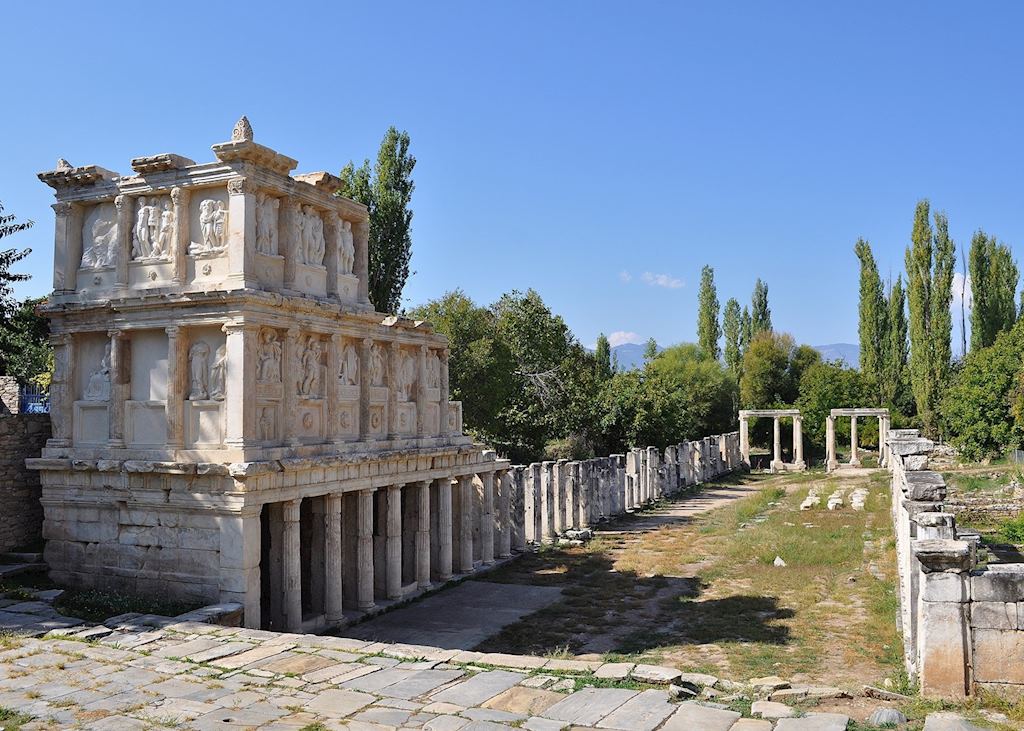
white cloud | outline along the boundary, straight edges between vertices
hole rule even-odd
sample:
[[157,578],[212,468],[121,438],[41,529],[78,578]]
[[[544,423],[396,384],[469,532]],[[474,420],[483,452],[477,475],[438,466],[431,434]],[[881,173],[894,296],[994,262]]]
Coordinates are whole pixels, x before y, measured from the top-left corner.
[[623,283],[627,283],[631,282],[633,278],[629,271],[624,270],[619,273],[619,278]]
[[644,343],[645,339],[635,332],[627,331],[617,331],[610,333],[607,337],[612,348],[626,343],[639,344]]
[[650,272],[643,272],[641,279],[650,286],[655,286],[672,289],[682,288],[684,285],[683,281],[668,274],[654,274]]
[[964,296],[964,305],[967,310],[971,310],[973,306],[973,300],[970,276],[965,276],[959,272],[955,272],[953,276],[951,308],[955,311],[959,310],[961,303],[961,292]]

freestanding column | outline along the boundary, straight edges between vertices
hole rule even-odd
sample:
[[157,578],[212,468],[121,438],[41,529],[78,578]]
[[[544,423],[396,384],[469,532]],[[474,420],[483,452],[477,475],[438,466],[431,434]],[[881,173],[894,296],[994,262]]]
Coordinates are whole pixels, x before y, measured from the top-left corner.
[[473,530],[472,526],[473,510],[473,481],[471,475],[459,476],[459,485],[460,523],[459,527],[460,537],[460,554],[458,558],[458,572],[465,574],[473,571]]
[[300,513],[301,498],[284,502],[283,507],[283,559],[282,563],[285,598],[284,603],[286,631],[298,633],[302,630],[301,556]]
[[555,516],[553,479],[554,471],[554,463],[550,461],[540,463],[540,492],[541,522],[540,541],[546,543],[551,542],[555,531],[554,514]]
[[887,416],[879,416],[879,467],[884,467],[888,466],[888,454],[887,435],[889,428],[889,420]]
[[453,526],[452,521],[452,484],[450,478],[440,478],[437,485],[438,507],[438,564],[437,570],[439,580],[443,582],[452,579],[453,546],[452,535]]
[[416,582],[419,588],[428,588],[430,584],[431,555],[430,546],[430,481],[421,481],[415,484],[415,493],[417,497],[417,529],[415,538],[416,552],[415,562],[416,572]]
[[826,469],[831,472],[838,468],[838,463],[836,455],[835,430],[835,417],[829,415],[826,419]]
[[516,528],[512,516],[512,494],[514,487],[514,482],[511,470],[499,473],[498,481],[500,485],[498,507],[498,521],[501,527],[498,540],[498,555],[502,558],[511,557],[512,535]]
[[339,624],[344,618],[342,606],[343,596],[342,529],[342,495],[338,493],[325,496],[326,508],[325,583],[326,593],[325,611],[327,622],[331,624]]
[[485,472],[479,475],[482,483],[482,508],[480,518],[481,561],[486,566],[494,563],[494,548],[495,544],[494,533],[494,472]]
[[781,454],[781,441],[780,418],[776,415],[773,420],[773,453],[772,472],[782,471],[783,465]]
[[798,469],[802,469],[806,466],[804,461],[803,454],[802,417],[797,415],[793,420],[793,446],[794,464]]
[[374,567],[373,544],[373,498],[374,488],[359,491],[358,498],[357,525],[357,570],[358,574],[357,591],[357,605],[360,610],[367,611],[374,608]]
[[401,498],[401,485],[390,485],[387,489],[386,560],[386,586],[387,598],[394,600],[400,598],[402,594],[402,521]]
[[851,416],[851,453],[850,466],[860,467],[860,463],[858,449],[857,416]]

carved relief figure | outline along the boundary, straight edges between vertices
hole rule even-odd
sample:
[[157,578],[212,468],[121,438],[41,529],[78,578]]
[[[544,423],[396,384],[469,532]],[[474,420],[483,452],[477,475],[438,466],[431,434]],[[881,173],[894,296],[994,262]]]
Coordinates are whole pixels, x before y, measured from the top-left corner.
[[267,383],[281,383],[281,376],[282,345],[275,330],[265,329],[260,334],[257,352],[257,381]]
[[209,347],[205,342],[199,341],[191,346],[188,354],[190,367],[190,390],[188,400],[199,400],[208,398],[208,369]]
[[170,200],[165,200],[161,203],[149,203],[143,195],[138,200],[138,206],[135,225],[133,229],[132,258],[137,260],[166,259],[170,250],[176,219]]
[[296,213],[295,218],[297,248],[300,260],[305,264],[311,266],[322,266],[326,248],[323,221],[319,213],[309,205],[301,207]]
[[359,359],[355,347],[348,343],[343,349],[341,361],[341,368],[339,376],[342,385],[353,386],[359,384]]
[[93,222],[91,229],[91,244],[83,253],[81,264],[81,268],[108,267],[114,265],[118,239],[118,226],[116,220],[105,220],[101,218]]
[[210,383],[209,398],[219,401],[224,400],[225,396],[226,373],[227,363],[227,354],[226,345],[220,345],[215,352],[214,359],[210,371]]
[[141,259],[148,258],[151,254],[149,219],[151,212],[151,208],[147,203],[147,198],[143,196],[138,199],[138,208],[136,216],[136,222],[133,234],[132,256],[136,259]]
[[432,351],[427,355],[427,386],[430,388],[440,388],[440,360],[436,353]]
[[307,339],[300,360],[300,368],[301,376],[299,382],[299,394],[305,396],[315,396],[320,394],[320,374],[321,344],[319,338],[311,334]]
[[163,209],[159,214],[159,223],[158,232],[154,241],[152,253],[153,257],[166,257],[170,251],[174,233],[175,216],[170,201],[166,200],[163,205]]
[[256,247],[258,252],[267,255],[275,255],[279,252],[277,239],[279,199],[268,196],[261,190],[257,193],[256,208]]
[[90,374],[83,400],[90,401],[109,401],[111,392],[111,345],[107,342],[100,366]]
[[200,213],[199,217],[201,236],[201,242],[191,242],[188,253],[195,254],[212,253],[222,251],[227,246],[227,219],[228,213],[222,201],[216,201],[209,198],[200,202]]
[[376,386],[384,386],[384,379],[385,367],[383,350],[379,344],[374,343],[371,347],[370,360],[370,373],[371,385]]
[[352,274],[354,267],[354,258],[355,252],[353,235],[350,221],[343,221],[341,224],[341,244],[339,253],[341,272],[344,274]]
[[260,432],[260,439],[263,441],[273,441],[276,437],[276,431],[274,421],[274,411],[273,407],[263,407],[260,411],[260,415],[258,424]]
[[414,383],[416,379],[416,366],[415,359],[407,353],[402,351],[398,371],[398,396],[400,400],[406,401],[410,400]]

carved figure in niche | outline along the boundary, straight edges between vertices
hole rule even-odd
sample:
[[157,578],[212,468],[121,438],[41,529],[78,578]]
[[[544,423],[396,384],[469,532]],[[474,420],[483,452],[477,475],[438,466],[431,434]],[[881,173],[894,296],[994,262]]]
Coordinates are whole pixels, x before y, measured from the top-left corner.
[[301,207],[295,207],[291,219],[291,229],[290,234],[291,240],[291,244],[294,248],[295,255],[301,263],[305,263],[305,243],[304,239],[305,223],[305,219]]
[[94,221],[91,230],[91,245],[82,253],[81,268],[109,267],[114,264],[118,239],[118,226],[116,220],[105,220],[101,218]]
[[348,343],[343,349],[341,361],[341,368],[339,376],[342,385],[353,386],[359,384],[359,359],[355,347]]
[[343,221],[341,224],[341,244],[339,253],[341,273],[350,275],[353,274],[355,249],[354,248],[354,240],[350,221]]
[[167,256],[171,249],[174,231],[175,216],[171,206],[171,202],[168,200],[163,203],[163,209],[159,214],[159,229],[153,245],[152,255],[155,257],[163,257]]
[[274,421],[274,411],[273,407],[263,407],[260,411],[259,425],[260,433],[260,439],[263,441],[273,441],[276,437],[276,433]]
[[299,381],[299,394],[305,396],[315,396],[320,394],[320,372],[321,348],[320,340],[314,334],[307,337],[305,346],[301,355],[300,364],[301,377]]
[[326,251],[326,244],[323,219],[316,211],[311,210],[312,230],[312,240],[313,250],[312,263],[316,265],[322,265]]
[[188,400],[200,400],[208,398],[208,369],[209,347],[204,341],[198,341],[191,346],[188,354],[190,366],[190,392],[188,396]]
[[256,247],[258,252],[267,255],[274,255],[278,254],[277,230],[279,199],[267,195],[262,191],[258,191],[256,199]]
[[398,395],[401,400],[405,401],[409,401],[412,395],[412,391],[416,376],[416,364],[414,358],[404,352],[401,354],[398,372]]
[[371,347],[370,360],[370,373],[371,385],[376,386],[383,386],[385,369],[383,349],[378,344],[374,343]]
[[432,351],[427,355],[427,384],[429,388],[440,388],[440,360],[436,353]]
[[280,383],[281,377],[282,344],[279,339],[276,331],[269,329],[265,329],[260,334],[257,352],[257,381],[267,383]]
[[296,219],[299,230],[297,240],[300,259],[305,264],[311,266],[322,266],[326,248],[326,242],[324,236],[323,220],[317,211],[311,206],[306,205],[300,208],[296,215]]
[[210,381],[209,398],[219,401],[224,400],[225,396],[227,357],[226,345],[220,345],[215,352],[214,359],[210,371]]
[[195,254],[212,253],[222,251],[227,245],[227,219],[228,213],[222,201],[216,201],[209,198],[200,202],[200,214],[199,219],[202,242],[192,242],[189,248],[189,254]]
[[92,372],[89,378],[84,395],[84,401],[109,401],[111,393],[111,344],[107,343],[99,368]]
[[141,259],[150,257],[152,249],[150,239],[150,233],[149,220],[151,213],[151,208],[147,203],[147,198],[143,196],[138,199],[138,208],[136,216],[136,224],[133,233],[133,241],[132,254],[134,259]]

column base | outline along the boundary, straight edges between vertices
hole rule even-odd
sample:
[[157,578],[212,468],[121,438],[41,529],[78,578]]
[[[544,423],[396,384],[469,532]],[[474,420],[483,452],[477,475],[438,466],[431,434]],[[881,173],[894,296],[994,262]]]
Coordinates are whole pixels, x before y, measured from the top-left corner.
[[785,471],[785,464],[780,460],[778,461],[772,461],[770,465],[770,469],[772,473],[779,473]]
[[851,459],[848,465],[852,467],[861,467],[861,461],[858,459]]
[[797,470],[802,471],[806,469],[806,463],[802,460],[793,463],[793,467]]
[[832,472],[838,469],[839,464],[837,460],[833,459],[829,459],[827,463],[826,468],[828,472]]

